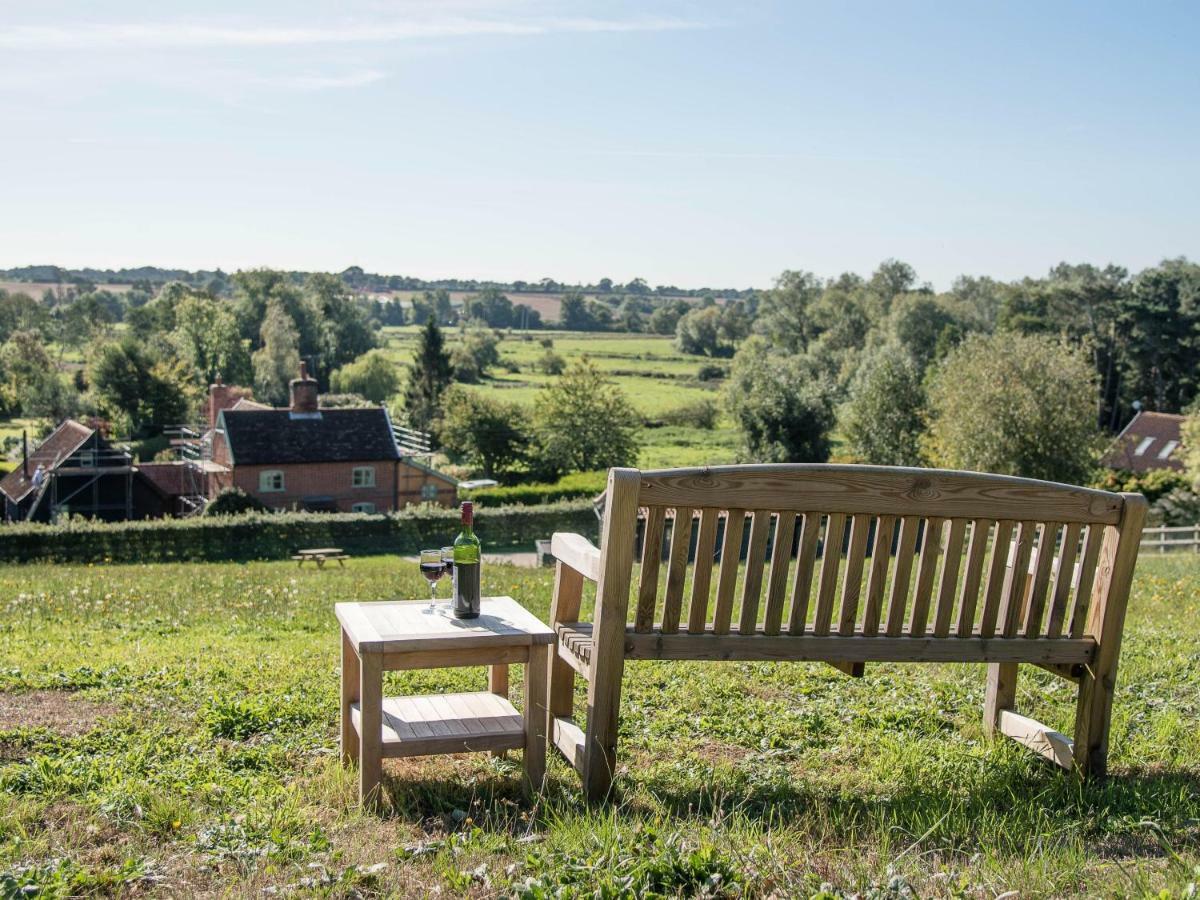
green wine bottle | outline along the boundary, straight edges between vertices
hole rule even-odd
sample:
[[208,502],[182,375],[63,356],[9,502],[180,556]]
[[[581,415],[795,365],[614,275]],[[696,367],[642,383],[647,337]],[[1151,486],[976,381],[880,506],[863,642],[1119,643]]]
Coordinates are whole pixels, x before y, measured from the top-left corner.
[[465,500],[461,506],[462,529],[454,541],[453,558],[454,562],[453,583],[453,615],[457,618],[467,619],[479,617],[481,607],[480,584],[481,543],[473,531],[473,503]]

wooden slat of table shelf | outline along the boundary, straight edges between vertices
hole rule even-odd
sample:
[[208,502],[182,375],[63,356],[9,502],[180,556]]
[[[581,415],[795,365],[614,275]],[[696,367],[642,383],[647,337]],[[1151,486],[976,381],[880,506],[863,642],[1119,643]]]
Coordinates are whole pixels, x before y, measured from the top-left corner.
[[[385,758],[474,751],[520,749],[525,743],[524,723],[519,713],[506,698],[486,692],[387,698],[383,702],[382,753]],[[351,706],[354,728],[361,729],[360,706],[356,703]]]

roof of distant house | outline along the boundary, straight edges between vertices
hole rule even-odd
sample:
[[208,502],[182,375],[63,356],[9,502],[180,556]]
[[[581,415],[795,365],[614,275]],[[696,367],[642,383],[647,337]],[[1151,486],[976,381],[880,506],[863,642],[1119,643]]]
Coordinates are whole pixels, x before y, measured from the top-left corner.
[[234,465],[262,465],[397,460],[400,456],[386,410],[381,407],[366,408],[325,409],[318,414],[297,414],[287,409],[232,409],[221,411],[217,428],[224,430]]
[[1146,411],[1139,411],[1123,430],[1105,455],[1103,462],[1107,467],[1142,472],[1160,469],[1183,470],[1184,466],[1178,451],[1181,443],[1181,427],[1185,417],[1181,415]]
[[51,470],[81,447],[95,432],[90,428],[72,419],[66,419],[35,449],[29,452],[26,474],[21,465],[0,479],[0,491],[11,500],[18,503],[34,489],[32,478],[39,463],[46,470]]

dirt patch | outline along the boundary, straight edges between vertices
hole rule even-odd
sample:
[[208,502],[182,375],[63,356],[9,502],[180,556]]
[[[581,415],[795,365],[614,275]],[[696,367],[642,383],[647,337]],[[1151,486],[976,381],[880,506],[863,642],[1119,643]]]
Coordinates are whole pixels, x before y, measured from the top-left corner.
[[116,715],[118,710],[116,706],[93,702],[62,691],[36,690],[22,693],[0,693],[0,731],[12,730],[20,728],[44,728],[64,737],[74,737],[92,730],[102,720]]

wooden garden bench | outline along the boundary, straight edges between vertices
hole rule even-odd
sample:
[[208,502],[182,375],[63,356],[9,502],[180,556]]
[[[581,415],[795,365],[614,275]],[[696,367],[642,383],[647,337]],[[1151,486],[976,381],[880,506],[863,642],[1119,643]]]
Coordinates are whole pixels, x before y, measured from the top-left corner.
[[[867,662],[975,662],[987,664],[985,728],[1013,737],[1051,760],[1088,776],[1105,773],[1112,697],[1124,618],[1147,503],[1140,494],[1116,494],[1034,480],[956,471],[829,465],[758,465],[650,471],[611,469],[599,549],[577,534],[555,534],[551,545],[558,564],[550,618],[559,641],[550,665],[548,737],[580,773],[589,799],[606,795],[614,772],[623,666],[626,659],[825,661],[858,676]],[[1018,665],[1034,664],[1078,685],[1074,741],[1014,711]],[[575,674],[588,680],[586,724],[572,718]],[[584,578],[597,583],[594,622],[579,621]],[[640,553],[640,575],[633,585],[635,562]]]

